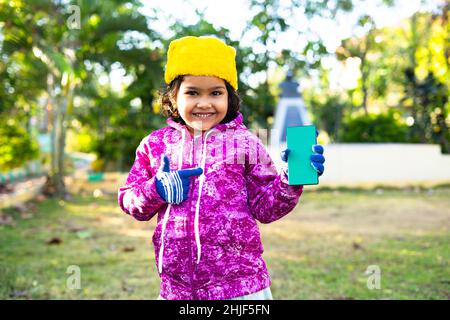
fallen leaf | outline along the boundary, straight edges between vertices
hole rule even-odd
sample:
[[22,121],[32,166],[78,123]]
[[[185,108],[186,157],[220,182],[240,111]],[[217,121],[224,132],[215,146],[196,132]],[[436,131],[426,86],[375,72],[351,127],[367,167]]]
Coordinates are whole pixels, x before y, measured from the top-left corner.
[[22,203],[20,203],[15,205],[14,204],[14,209],[19,212],[22,213],[26,212],[27,210],[28,212],[28,209],[26,205]]
[[24,297],[28,299],[29,299],[29,292],[25,290],[15,290],[15,289],[11,292],[10,297],[13,298],[20,298]]
[[121,250],[124,252],[130,252],[135,251],[135,247],[131,246],[126,246],[128,247],[125,247]]
[[14,187],[10,184],[8,184],[0,183],[0,194],[3,193],[13,193],[14,191]]
[[33,214],[31,213],[21,213],[21,218],[24,219],[29,219],[33,217]]
[[47,241],[47,244],[50,245],[58,245],[62,243],[62,240],[60,238],[56,237],[53,237]]
[[128,293],[133,293],[134,291],[135,290],[124,281],[122,281],[122,291],[124,291]]
[[0,225],[6,225],[13,226],[15,225],[15,221],[14,220],[11,216],[0,214]]
[[47,198],[46,196],[42,194],[38,194],[35,198],[36,201],[38,202],[42,202],[46,200]]
[[62,221],[61,223],[65,225],[67,228],[69,232],[75,232],[84,231],[86,228],[71,221]]

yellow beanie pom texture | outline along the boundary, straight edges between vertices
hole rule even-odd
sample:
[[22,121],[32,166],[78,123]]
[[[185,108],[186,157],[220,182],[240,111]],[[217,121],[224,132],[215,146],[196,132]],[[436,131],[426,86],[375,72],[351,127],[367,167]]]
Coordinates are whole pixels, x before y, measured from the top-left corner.
[[209,36],[196,37],[192,36],[189,36],[174,40],[170,43],[167,58],[167,62],[165,72],[165,82],[168,84],[178,76],[183,75],[210,76],[215,76],[228,81],[235,90],[238,90],[236,65],[235,60],[236,52],[235,48],[227,45],[219,39]]

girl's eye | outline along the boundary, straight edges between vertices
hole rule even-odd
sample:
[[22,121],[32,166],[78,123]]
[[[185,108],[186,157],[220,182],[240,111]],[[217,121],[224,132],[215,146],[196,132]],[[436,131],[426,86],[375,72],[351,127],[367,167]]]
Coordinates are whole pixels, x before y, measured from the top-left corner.
[[[190,95],[195,95],[199,94],[195,91],[191,90],[187,91],[186,90],[185,94]],[[214,96],[218,96],[222,95],[222,92],[220,91],[213,91],[211,94]]]

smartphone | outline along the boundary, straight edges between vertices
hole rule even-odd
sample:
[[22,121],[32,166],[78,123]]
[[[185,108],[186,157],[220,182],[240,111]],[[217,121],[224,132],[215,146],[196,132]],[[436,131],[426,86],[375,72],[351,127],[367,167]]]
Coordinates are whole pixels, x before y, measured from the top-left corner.
[[312,146],[317,143],[316,136],[316,129],[314,125],[308,125],[304,126],[287,127],[287,147],[290,151],[288,158],[288,179],[289,185],[315,185],[319,184],[317,171],[312,166],[310,157],[313,153]]

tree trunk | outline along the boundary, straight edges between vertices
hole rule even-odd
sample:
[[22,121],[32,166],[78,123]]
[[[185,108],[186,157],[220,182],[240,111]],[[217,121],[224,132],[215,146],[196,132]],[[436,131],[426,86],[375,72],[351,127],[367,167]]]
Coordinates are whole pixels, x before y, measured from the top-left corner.
[[51,127],[51,157],[50,170],[48,174],[47,181],[43,191],[47,196],[56,197],[60,199],[65,199],[67,195],[64,180],[64,164],[65,148],[66,126],[65,120],[67,109],[67,97],[61,96],[57,99],[54,95],[54,76],[49,73],[47,83],[49,104],[51,105],[51,121],[50,119]]
[[56,146],[55,142],[56,136],[55,132],[56,120],[56,114],[57,112],[55,103],[54,90],[54,77],[50,72],[47,77],[47,83],[48,105],[48,117],[50,133],[50,169],[48,173],[46,185],[44,189],[44,193],[49,196],[54,196],[56,186],[55,186],[53,177],[56,171]]
[[369,48],[370,34],[368,34],[365,40],[365,43],[362,56],[361,59],[361,76],[363,100],[361,106],[364,109],[365,115],[368,115],[368,106],[367,108],[368,94],[367,82],[368,78],[367,61],[366,59]]
[[437,116],[437,122],[441,130],[439,139],[442,150],[442,153],[449,154],[450,152],[450,142],[448,138],[447,137],[449,130],[445,119],[443,114],[442,113]]
[[[440,139],[442,148],[444,153],[450,154],[450,142],[448,138],[448,134],[449,130],[446,120],[444,116],[447,114],[445,110],[445,104],[442,108],[442,112],[438,115],[437,121],[440,127],[441,131]],[[449,13],[450,9],[450,2],[447,2],[442,9],[442,18],[441,22],[443,27],[445,28],[448,22]],[[450,70],[450,47],[447,41],[447,45],[444,49],[444,58],[446,62],[447,70]],[[448,86],[448,81],[447,84]]]
[[64,169],[65,149],[66,125],[65,121],[67,108],[67,97],[61,96],[60,102],[57,123],[58,127],[57,142],[57,165],[57,171],[55,176],[56,192],[57,198],[64,199],[66,195],[66,191],[64,181],[65,172]]
[[366,64],[365,58],[365,54],[364,56],[361,60],[361,81],[363,100],[361,106],[363,109],[365,113],[365,115],[368,115],[367,104],[368,97],[367,80],[367,73],[365,69],[365,62]]
[[417,49],[418,45],[417,22],[417,13],[414,13],[411,19],[411,45],[409,51],[410,68],[411,68],[413,76],[413,80],[411,93],[412,103],[412,116],[414,120],[414,124],[412,127],[412,134],[414,138],[418,137],[423,140],[423,133],[421,128],[421,124],[420,117],[418,111],[416,94],[415,93],[417,84],[415,74],[415,69],[417,64],[415,56]]

